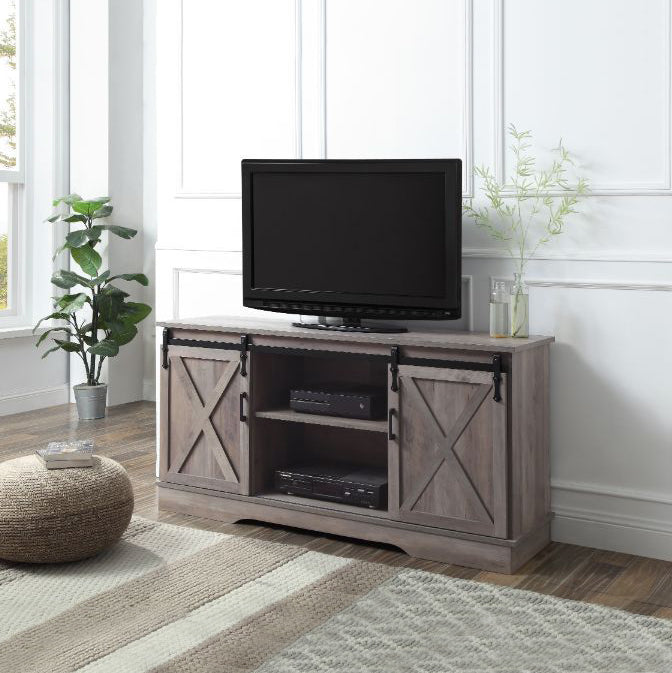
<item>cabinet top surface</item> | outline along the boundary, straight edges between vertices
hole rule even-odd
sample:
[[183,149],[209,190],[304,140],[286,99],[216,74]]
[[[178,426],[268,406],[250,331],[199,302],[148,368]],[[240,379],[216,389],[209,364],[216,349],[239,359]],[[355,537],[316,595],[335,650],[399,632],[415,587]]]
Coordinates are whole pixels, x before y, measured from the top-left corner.
[[286,321],[275,319],[259,319],[237,318],[226,316],[209,316],[182,320],[157,322],[157,326],[177,329],[209,331],[213,332],[270,336],[306,339],[317,339],[337,342],[430,347],[482,351],[514,352],[549,344],[554,341],[554,337],[534,335],[527,338],[492,338],[488,334],[475,332],[413,331],[389,334],[375,333],[341,332],[294,327]]

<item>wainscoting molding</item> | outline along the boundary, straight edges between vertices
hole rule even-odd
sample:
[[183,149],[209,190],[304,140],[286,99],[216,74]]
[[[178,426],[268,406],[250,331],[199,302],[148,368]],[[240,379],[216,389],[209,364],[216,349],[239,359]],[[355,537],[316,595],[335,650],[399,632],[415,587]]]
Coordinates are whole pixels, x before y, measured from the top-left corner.
[[[238,191],[190,191],[184,189],[184,166],[183,162],[184,152],[183,87],[183,55],[184,45],[183,36],[184,0],[180,0],[179,11],[178,70],[177,74],[179,97],[178,114],[177,153],[177,162],[178,170],[176,191],[173,197],[184,199],[240,199],[242,194]],[[294,0],[294,12],[295,16],[294,33],[294,108],[293,112],[295,120],[294,134],[295,158],[300,159],[302,155],[302,40],[301,36],[302,22],[302,0]]]
[[[463,174],[463,198],[474,197],[473,155],[473,0],[463,0],[464,44],[464,54],[463,95],[464,105],[462,123],[462,157],[464,165]],[[180,8],[178,51],[178,108],[177,159],[178,171],[175,198],[186,199],[237,199],[241,197],[240,191],[229,191],[185,190],[184,185],[184,173],[183,156],[184,130],[182,110],[183,82],[183,24],[184,0],[181,0]],[[321,131],[320,158],[328,158],[328,135],[327,128],[328,106],[327,83],[327,31],[328,9],[327,0],[320,0],[317,29],[320,37],[320,125]],[[295,61],[294,106],[295,125],[294,134],[295,158],[299,159],[303,157],[302,140],[303,131],[302,110],[302,40],[301,36],[302,24],[302,0],[295,0],[295,16],[294,57]]]
[[[554,513],[552,528],[552,538],[557,541],[646,556],[668,560],[672,559],[672,499],[662,494],[640,492],[627,489],[606,489],[598,485],[554,480],[552,484],[552,509]],[[638,512],[635,516],[624,512]]]
[[[540,279],[530,278],[525,280],[526,284],[530,287],[565,288],[570,289],[605,290],[626,291],[669,292],[672,292],[672,283],[650,283],[594,280],[578,281],[580,280],[550,279]],[[513,281],[513,277],[495,276],[490,276],[490,282],[491,288],[495,281],[504,281],[510,283]]]
[[552,287],[577,289],[612,290],[672,292],[672,283],[640,283],[636,282],[626,283],[615,281],[582,281],[539,279],[530,279],[526,281],[529,286],[534,287]]
[[464,0],[464,46],[465,50],[464,59],[464,83],[463,98],[464,102],[463,119],[463,152],[462,157],[464,166],[463,171],[463,198],[472,198],[474,193],[473,148],[473,132],[474,126],[473,101],[473,0]]
[[[474,126],[473,107],[473,0],[463,0],[463,27],[464,31],[463,40],[464,50],[463,65],[464,69],[463,78],[463,99],[464,103],[462,123],[463,194],[463,198],[472,198],[474,194],[473,155],[473,130]],[[321,158],[328,158],[327,117],[328,113],[327,78],[327,32],[328,10],[327,0],[321,0],[320,8],[321,64],[321,127],[322,131]]]
[[242,276],[242,270],[238,269],[227,269],[189,268],[181,268],[177,267],[172,269],[172,294],[173,320],[180,320],[180,275],[185,273],[200,274],[216,274],[225,275]]
[[467,284],[467,288],[468,306],[469,314],[467,324],[467,329],[470,331],[474,331],[474,293],[473,289],[474,284],[472,275],[462,275],[462,285]]
[[55,387],[27,392],[8,395],[0,397],[0,416],[24,412],[47,407],[69,403],[69,384],[64,384]]
[[[635,253],[620,251],[607,251],[603,252],[574,250],[561,250],[555,251],[548,249],[536,253],[532,261],[565,261],[588,262],[635,263],[657,263],[672,264],[672,257],[655,252],[645,252]],[[484,259],[511,259],[506,250],[495,248],[473,248],[465,247],[462,254],[463,258]]]
[[[672,0],[665,3],[665,14],[661,21],[665,28],[665,37],[666,51],[664,85],[665,115],[666,123],[662,130],[663,142],[666,152],[665,173],[660,182],[651,184],[626,183],[613,186],[594,184],[587,196],[601,196],[668,195],[672,193]],[[494,0],[492,27],[493,63],[492,99],[494,107],[492,117],[494,121],[493,136],[494,144],[493,155],[495,161],[494,174],[500,185],[504,185],[507,133],[505,126],[504,96],[505,70],[504,47],[505,33],[504,24],[505,0]],[[512,187],[505,185],[502,196],[510,196],[513,192]],[[553,191],[549,195],[557,195]]]
[[143,395],[142,399],[149,401],[156,401],[157,397],[156,392],[156,384],[154,379],[143,379]]

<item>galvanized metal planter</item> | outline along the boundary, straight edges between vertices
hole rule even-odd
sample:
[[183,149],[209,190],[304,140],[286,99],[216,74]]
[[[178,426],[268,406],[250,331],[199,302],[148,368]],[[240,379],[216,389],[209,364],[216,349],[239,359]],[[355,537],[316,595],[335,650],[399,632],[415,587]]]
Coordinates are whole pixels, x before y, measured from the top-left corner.
[[86,384],[78,384],[73,387],[79,416],[80,420],[91,420],[106,417],[107,384],[90,385]]

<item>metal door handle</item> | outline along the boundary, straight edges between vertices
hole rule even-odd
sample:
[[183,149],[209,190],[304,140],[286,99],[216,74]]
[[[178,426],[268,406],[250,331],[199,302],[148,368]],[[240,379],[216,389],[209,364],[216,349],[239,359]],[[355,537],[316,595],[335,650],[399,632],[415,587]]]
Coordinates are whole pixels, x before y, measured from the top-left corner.
[[396,413],[395,408],[390,408],[388,414],[388,440],[395,440],[396,436],[393,431],[393,419]]
[[246,392],[241,392],[240,395],[240,422],[247,422],[247,417],[244,412],[244,400],[246,400],[248,396]]

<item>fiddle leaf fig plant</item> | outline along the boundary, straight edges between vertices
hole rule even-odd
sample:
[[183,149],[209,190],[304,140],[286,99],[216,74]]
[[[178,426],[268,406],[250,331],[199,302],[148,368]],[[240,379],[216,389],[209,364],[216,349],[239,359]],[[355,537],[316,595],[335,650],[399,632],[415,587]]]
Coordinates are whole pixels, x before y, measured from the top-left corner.
[[99,385],[102,365],[105,359],[116,356],[122,346],[129,343],[138,333],[137,325],[151,313],[151,307],[147,304],[129,301],[129,294],[113,283],[117,280],[131,281],[147,287],[148,279],[144,273],[128,273],[112,275],[110,269],[101,271],[102,257],[96,249],[104,232],[130,240],[138,233],[134,229],[102,222],[114,211],[107,196],[86,200],[76,193],[53,200],[53,207],[67,205],[67,212],[60,212],[47,218],[48,222],[82,226],[69,231],[55,257],[66,250],[81,271],[61,270],[54,273],[51,279],[52,284],[66,292],[60,296],[53,297],[53,312],[41,319],[36,325],[33,334],[44,320],[57,320],[62,322],[39,335],[36,348],[49,339],[50,347],[43,354],[43,358],[52,352],[59,350],[78,354],[84,364],[88,386]]

